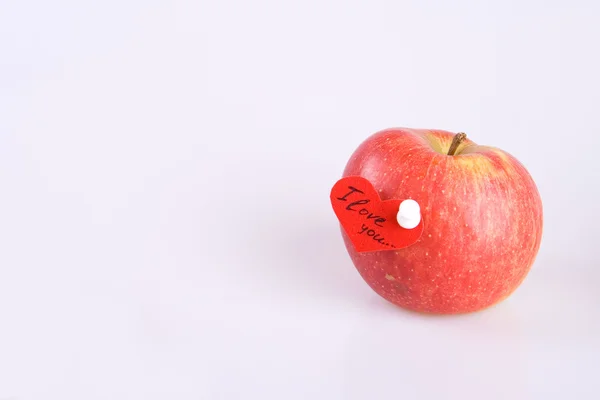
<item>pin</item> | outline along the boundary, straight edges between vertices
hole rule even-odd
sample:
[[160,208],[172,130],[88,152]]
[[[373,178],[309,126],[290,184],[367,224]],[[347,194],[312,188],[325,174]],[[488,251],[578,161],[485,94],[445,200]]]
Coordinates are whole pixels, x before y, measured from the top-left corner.
[[397,220],[400,226],[406,229],[413,229],[418,226],[421,220],[420,207],[416,200],[408,199],[401,202],[397,216]]

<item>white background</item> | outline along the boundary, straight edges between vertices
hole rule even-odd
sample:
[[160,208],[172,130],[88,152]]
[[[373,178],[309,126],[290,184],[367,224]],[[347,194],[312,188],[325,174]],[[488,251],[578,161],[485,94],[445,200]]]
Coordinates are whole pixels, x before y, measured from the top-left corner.
[[[597,399],[600,346],[598,222],[600,124],[599,2],[590,1],[304,1],[0,0],[0,400],[162,399]],[[425,317],[403,312],[380,299],[358,276],[344,249],[328,195],[352,151],[371,133],[394,125],[464,131],[477,143],[500,147],[522,160],[538,184],[545,206],[545,231],[540,255],[525,283],[506,302],[482,313],[457,317]]]

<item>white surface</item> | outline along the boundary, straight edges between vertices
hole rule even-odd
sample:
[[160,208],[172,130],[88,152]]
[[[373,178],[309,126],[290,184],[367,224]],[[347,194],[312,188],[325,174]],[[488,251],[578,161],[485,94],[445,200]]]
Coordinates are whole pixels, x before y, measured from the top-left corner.
[[419,225],[421,219],[420,208],[419,204],[415,200],[409,199],[401,201],[397,215],[397,220],[400,226],[406,229],[412,229]]
[[[374,1],[354,2],[340,1],[19,1],[3,0],[0,11],[0,400],[181,399],[599,399],[599,366],[599,225],[598,108],[600,103],[598,2],[588,1]],[[429,127],[466,132],[475,142],[501,147],[520,159],[536,179],[545,204],[545,232],[540,256],[526,281],[508,301],[481,314],[448,318],[421,317],[398,310],[378,298],[360,279],[346,254],[327,194],[354,148],[372,132],[391,126]],[[562,218],[568,208],[573,218]]]

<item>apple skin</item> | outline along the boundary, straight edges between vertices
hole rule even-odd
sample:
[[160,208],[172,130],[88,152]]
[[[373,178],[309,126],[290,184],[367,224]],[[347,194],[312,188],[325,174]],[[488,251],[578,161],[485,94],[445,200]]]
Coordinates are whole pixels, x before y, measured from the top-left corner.
[[362,176],[370,181],[383,199],[415,199],[420,205],[425,228],[421,238],[412,246],[398,250],[357,253],[343,230],[344,243],[354,265],[363,279],[381,297],[402,308],[422,313],[455,314],[479,311],[498,303],[512,294],[523,281],[533,265],[541,243],[543,224],[542,202],[534,181],[523,165],[511,155],[499,149],[477,145],[468,138],[463,141],[454,155],[447,155],[454,133],[442,130],[391,128],[374,133],[356,149],[346,165],[343,176]]

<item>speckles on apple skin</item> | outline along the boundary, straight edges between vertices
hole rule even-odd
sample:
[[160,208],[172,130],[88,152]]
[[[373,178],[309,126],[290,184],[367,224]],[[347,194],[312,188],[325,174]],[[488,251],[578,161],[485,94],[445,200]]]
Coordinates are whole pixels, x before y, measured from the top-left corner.
[[390,281],[395,281],[395,280],[394,276],[390,275],[391,274],[387,274],[386,273],[385,278]]

